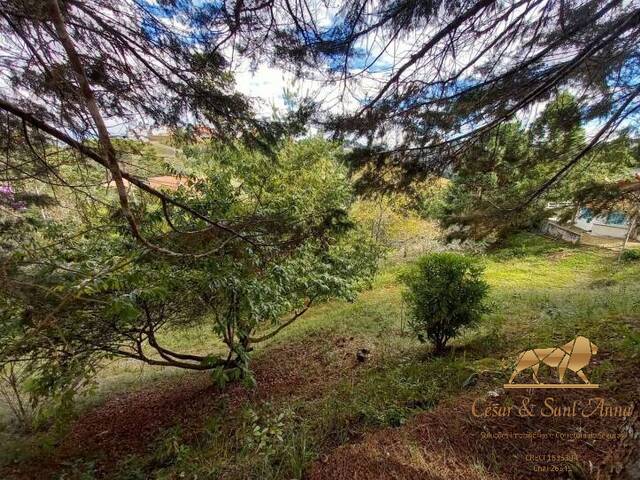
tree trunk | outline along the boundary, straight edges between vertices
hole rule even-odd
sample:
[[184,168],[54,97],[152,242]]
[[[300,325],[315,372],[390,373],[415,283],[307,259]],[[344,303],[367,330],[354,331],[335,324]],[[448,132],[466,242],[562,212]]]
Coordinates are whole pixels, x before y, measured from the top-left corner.
[[79,85],[83,101],[92,118],[96,128],[103,158],[107,164],[116,185],[122,209],[126,217],[132,216],[128,206],[128,200],[126,190],[109,133],[90,85],[82,62],[67,31],[59,4],[57,0],[49,0],[49,12],[57,34],[64,48]]
[[109,170],[116,185],[121,210],[129,225],[133,235],[138,241],[150,249],[171,255],[181,255],[153,244],[145,239],[140,231],[129,205],[128,196],[122,174],[110,136],[95,96],[92,90],[81,59],[67,30],[58,0],[48,0],[49,14],[55,28],[56,33],[64,49],[80,88],[81,97],[89,113],[96,128],[102,157]]
[[631,222],[629,226],[629,228],[622,246],[620,251],[618,257],[617,261],[620,262],[621,259],[624,251],[627,245],[629,239],[631,235],[635,229],[637,221],[637,215],[634,215]]

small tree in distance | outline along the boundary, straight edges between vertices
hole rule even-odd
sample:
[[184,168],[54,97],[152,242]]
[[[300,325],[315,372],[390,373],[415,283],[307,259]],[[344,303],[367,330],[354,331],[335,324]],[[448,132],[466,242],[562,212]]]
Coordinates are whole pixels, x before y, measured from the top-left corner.
[[449,253],[435,253],[426,255],[419,259],[416,266],[402,275],[402,279],[407,288],[403,295],[410,308],[410,317],[409,324],[421,342],[432,341],[435,354],[443,354],[448,341],[457,336],[464,327],[474,326],[489,309],[485,302],[489,286],[482,278],[484,269],[477,260],[459,254]]

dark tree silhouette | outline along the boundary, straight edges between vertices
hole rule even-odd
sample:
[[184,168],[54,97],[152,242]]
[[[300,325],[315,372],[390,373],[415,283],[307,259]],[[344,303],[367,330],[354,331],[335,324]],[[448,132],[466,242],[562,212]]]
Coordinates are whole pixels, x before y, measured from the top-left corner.
[[[414,180],[451,170],[472,146],[516,116],[522,117],[567,88],[576,95],[585,120],[598,119],[600,127],[580,152],[566,152],[563,166],[524,197],[499,207],[501,214],[523,209],[565,176],[594,147],[635,123],[640,106],[639,61],[640,6],[636,1],[558,0],[461,1],[365,0],[331,3],[282,0],[213,2],[70,0],[9,0],[0,6],[0,26],[7,49],[0,62],[3,78],[0,108],[24,122],[27,128],[44,131],[106,167],[119,187],[121,209],[138,241],[147,244],[130,213],[119,176],[169,204],[173,201],[123,172],[110,146],[103,126],[114,120],[151,119],[162,125],[182,125],[188,120],[206,123],[217,136],[229,138],[260,137],[268,128],[252,116],[248,100],[232,92],[224,52],[257,61],[267,59],[306,77],[326,73],[322,78],[345,96],[351,91],[360,103],[352,112],[319,116],[324,127],[353,144],[351,163],[362,171],[358,181],[364,189],[404,188]],[[214,220],[191,210],[197,221],[219,227]],[[87,146],[86,137],[99,138],[98,145]],[[250,237],[226,225],[237,237]],[[187,212],[190,207],[173,203]],[[163,246],[147,245],[161,251]]]
[[[322,120],[326,128],[354,144],[353,165],[364,169],[359,181],[364,188],[405,188],[411,180],[449,171],[471,146],[515,117],[522,118],[562,90],[570,90],[577,96],[585,121],[598,119],[600,127],[581,152],[567,152],[563,166],[526,196],[502,207],[502,212],[524,208],[557,182],[595,146],[637,122],[640,91],[639,39],[640,35],[640,6],[637,2],[601,1],[511,0],[434,1],[418,2],[407,0],[342,2],[331,25],[322,27],[313,14],[316,10],[305,2],[283,1],[282,10],[289,21],[276,22],[273,53],[295,64],[300,71],[317,76],[317,62],[325,62],[328,81],[343,85],[343,93],[357,89],[358,82],[363,82],[358,109]],[[400,177],[383,172],[400,168],[403,173]]]
[[255,119],[248,99],[233,91],[233,80],[221,51],[233,30],[228,17],[221,10],[217,15],[199,16],[208,6],[194,7],[185,2],[153,4],[142,0],[115,2],[108,0],[69,1],[61,0],[10,0],[0,3],[0,32],[3,37],[3,53],[0,59],[0,109],[6,113],[3,167],[3,180],[16,181],[32,179],[64,185],[88,195],[84,185],[73,185],[63,178],[49,147],[56,145],[70,149],[76,156],[76,167],[80,168],[89,160],[104,168],[116,186],[121,212],[135,238],[146,247],[161,253],[176,256],[194,254],[170,250],[146,238],[131,207],[126,181],[161,201],[168,216],[168,205],[191,215],[195,228],[207,227],[221,233],[225,242],[231,237],[257,246],[260,242],[250,231],[210,218],[206,214],[160,191],[123,169],[109,129],[116,121],[176,127],[195,123],[204,124],[215,138],[267,143],[283,131],[283,127]]

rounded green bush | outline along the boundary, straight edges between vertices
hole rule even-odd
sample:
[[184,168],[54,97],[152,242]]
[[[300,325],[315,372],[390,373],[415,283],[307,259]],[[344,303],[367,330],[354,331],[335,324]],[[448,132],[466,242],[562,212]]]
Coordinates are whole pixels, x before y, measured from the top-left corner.
[[409,324],[421,342],[431,341],[437,354],[443,353],[447,342],[458,335],[463,328],[476,324],[489,309],[485,302],[489,286],[482,278],[484,268],[476,259],[459,254],[449,253],[436,253],[426,255],[420,258],[414,268],[403,274],[402,279],[407,287],[404,297],[410,308]]
[[622,261],[635,261],[640,260],[640,249],[629,249],[623,251],[621,257]]

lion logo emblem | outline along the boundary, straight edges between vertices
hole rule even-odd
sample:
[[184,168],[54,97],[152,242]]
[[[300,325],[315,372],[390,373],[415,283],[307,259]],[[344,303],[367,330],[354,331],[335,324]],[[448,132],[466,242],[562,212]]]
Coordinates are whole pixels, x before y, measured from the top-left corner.
[[[541,363],[553,368],[557,368],[559,381],[562,385],[567,369],[575,372],[582,381],[587,385],[595,387],[589,380],[583,370],[590,362],[592,355],[596,355],[598,351],[598,347],[587,338],[583,336],[577,336],[575,339],[562,346],[553,348],[543,348],[528,350],[520,353],[517,358],[517,363],[508,383],[504,386],[512,385],[515,378],[520,372],[531,368],[535,383],[541,385],[537,376]],[[532,386],[530,383],[525,386]]]

